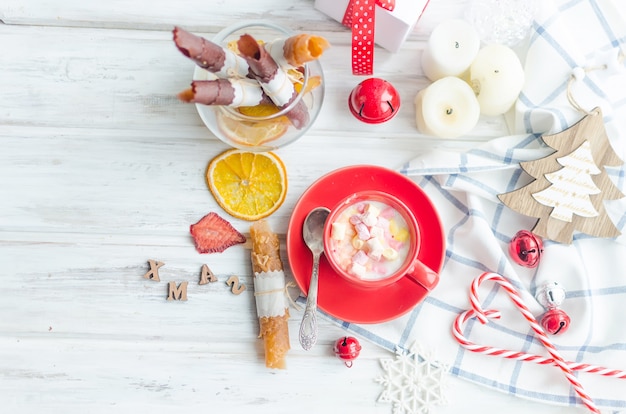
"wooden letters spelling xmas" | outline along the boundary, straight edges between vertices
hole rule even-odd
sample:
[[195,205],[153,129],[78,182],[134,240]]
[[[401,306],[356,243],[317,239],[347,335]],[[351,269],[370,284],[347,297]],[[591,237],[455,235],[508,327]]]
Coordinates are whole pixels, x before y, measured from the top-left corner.
[[[188,282],[184,281],[177,285],[173,280],[168,283],[168,293],[167,300],[170,301],[176,300],[187,301],[187,292]],[[143,278],[157,282],[160,282],[159,270],[164,264],[163,262],[152,260],[148,260],[149,270],[144,274]],[[206,264],[201,266],[200,278],[197,284],[202,285],[209,283],[213,283],[218,281],[218,279]],[[238,276],[232,275],[225,281],[226,285],[230,286],[230,289],[233,294],[238,295],[246,289],[246,286],[240,282]]]

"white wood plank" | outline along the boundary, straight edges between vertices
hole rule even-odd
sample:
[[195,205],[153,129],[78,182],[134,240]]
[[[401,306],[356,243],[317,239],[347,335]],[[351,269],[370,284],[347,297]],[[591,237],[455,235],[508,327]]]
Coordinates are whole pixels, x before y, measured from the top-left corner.
[[[37,237],[53,237],[50,232],[90,234],[125,237],[144,234],[187,237],[187,227],[210,211],[220,210],[205,184],[204,172],[210,159],[227,147],[203,135],[202,128],[184,130],[186,135],[172,135],[172,131],[147,131],[89,130],[74,128],[2,127],[4,151],[0,153],[0,176],[11,177],[3,186],[3,212],[0,221],[6,231],[25,231],[38,232]],[[296,143],[277,151],[285,163],[289,176],[289,187],[286,202],[271,218],[277,231],[284,234],[291,210],[305,189],[317,178],[339,167],[355,164],[373,164],[395,169],[425,149],[428,141],[416,136],[398,136],[379,139],[348,134],[319,135],[313,132]],[[325,154],[310,162],[302,163],[302,154]],[[246,223],[232,218],[239,231],[247,232]],[[20,150],[29,148],[28,154]],[[470,140],[466,145],[476,144]],[[455,149],[461,145],[454,142]]]
[[[295,30],[300,30],[305,27],[327,32],[332,31],[348,32],[340,24],[314,8],[315,0],[291,0],[287,2],[279,0],[231,0],[227,1],[213,0],[206,1],[188,0],[173,2],[166,0],[154,0],[149,2],[117,0],[102,2],[91,0],[65,0],[61,3],[53,0],[4,0],[0,6],[0,20],[7,24],[138,29],[159,30],[166,30],[173,25],[182,25],[196,31],[216,31],[226,26],[244,20],[266,20],[284,23]],[[443,2],[431,2],[419,24],[429,34],[434,23],[447,18],[463,17],[467,6],[467,0],[447,0]]]

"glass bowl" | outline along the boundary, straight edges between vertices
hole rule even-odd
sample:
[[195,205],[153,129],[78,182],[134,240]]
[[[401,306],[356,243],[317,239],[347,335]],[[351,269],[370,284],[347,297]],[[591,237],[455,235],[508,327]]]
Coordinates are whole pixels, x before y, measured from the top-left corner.
[[[266,116],[255,116],[241,113],[238,108],[221,105],[213,105],[195,104],[199,114],[204,123],[212,133],[225,143],[236,148],[256,152],[271,151],[292,143],[305,134],[314,122],[320,112],[325,92],[325,84],[322,67],[318,60],[314,60],[303,65],[300,69],[302,73],[302,84],[300,91],[292,102],[277,112]],[[247,21],[224,28],[211,41],[227,48],[229,43],[234,44],[243,34],[248,34],[254,37],[257,41],[270,42],[278,38],[286,38],[296,34],[290,30],[275,24],[262,21]],[[286,116],[301,100],[308,111],[308,122],[299,128],[293,125]],[[215,75],[204,69],[197,66],[193,76],[193,80],[206,80],[215,79]],[[317,86],[307,89],[307,84],[320,81]]]

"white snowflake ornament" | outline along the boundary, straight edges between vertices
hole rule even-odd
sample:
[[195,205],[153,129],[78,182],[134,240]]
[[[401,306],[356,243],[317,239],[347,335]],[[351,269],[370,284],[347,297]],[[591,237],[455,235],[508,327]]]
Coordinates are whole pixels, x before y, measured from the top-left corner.
[[386,374],[375,380],[383,385],[384,389],[378,398],[378,402],[391,402],[393,406],[393,414],[427,414],[433,405],[443,405],[447,403],[443,390],[447,378],[444,374],[448,373],[448,367],[438,362],[433,358],[432,353],[425,353],[415,342],[408,350],[396,349],[396,359],[380,359],[381,365]]

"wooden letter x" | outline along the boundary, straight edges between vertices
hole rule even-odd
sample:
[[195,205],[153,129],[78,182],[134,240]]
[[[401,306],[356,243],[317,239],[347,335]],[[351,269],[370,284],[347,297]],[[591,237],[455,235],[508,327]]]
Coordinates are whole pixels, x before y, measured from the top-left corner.
[[159,275],[158,273],[158,269],[164,265],[164,263],[159,261],[151,260],[148,261],[150,268],[147,273],[145,273],[143,277],[154,281],[160,281]]

